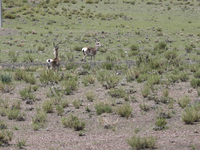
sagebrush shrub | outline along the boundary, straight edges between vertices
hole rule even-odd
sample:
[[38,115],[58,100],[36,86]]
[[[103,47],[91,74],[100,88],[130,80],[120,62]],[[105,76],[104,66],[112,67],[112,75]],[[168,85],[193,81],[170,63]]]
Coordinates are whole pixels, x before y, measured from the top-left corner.
[[141,138],[140,136],[136,137],[136,136],[131,137],[133,138],[128,139],[128,141],[127,141],[129,145],[133,148],[138,150],[141,149],[149,149],[147,148],[151,149],[155,148],[156,138],[152,136],[149,136]]
[[77,117],[78,116],[74,116],[73,114],[71,114],[66,118],[67,117],[63,117],[62,116],[61,121],[64,126],[65,127],[74,128],[75,131],[83,130],[85,127],[85,122]]
[[97,115],[101,115],[103,113],[111,113],[112,111],[112,110],[111,106],[102,102],[98,103],[95,105],[95,107]]
[[118,114],[122,117],[127,117],[125,118],[131,117],[132,109],[130,105],[130,103],[124,103],[123,105],[118,107],[116,111],[117,111]]

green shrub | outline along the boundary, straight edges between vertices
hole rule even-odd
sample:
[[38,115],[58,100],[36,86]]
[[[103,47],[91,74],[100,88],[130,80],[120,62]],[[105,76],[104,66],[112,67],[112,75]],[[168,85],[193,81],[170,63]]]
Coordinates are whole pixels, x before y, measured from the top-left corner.
[[132,67],[131,69],[128,69],[126,73],[126,80],[127,82],[131,82],[131,81],[135,80],[136,77],[139,77],[135,75],[135,71]]
[[22,149],[23,147],[24,145],[25,147],[26,141],[25,139],[20,140],[18,139],[16,146],[20,148],[18,149]]
[[117,109],[117,113],[122,117],[127,117],[125,118],[131,117],[132,109],[130,105],[130,103],[124,103],[123,105],[118,107]]
[[200,118],[200,104],[196,104],[198,105],[193,105],[189,107],[187,107],[186,106],[185,111],[181,116],[182,120],[186,123],[184,124],[193,124],[194,122],[199,120]]
[[141,92],[143,97],[147,97],[150,93],[150,89],[148,85],[144,85],[144,86]]
[[62,80],[60,79],[62,79],[60,75],[56,73],[54,75],[54,71],[53,70],[49,70],[47,71],[43,71],[40,75],[39,79],[41,83],[45,83],[45,84],[49,82],[58,82]]
[[10,58],[12,63],[13,61],[13,63],[17,62],[18,57],[18,53],[17,55],[15,51],[9,51],[8,55]]
[[128,144],[133,148],[138,150],[141,149],[151,149],[155,148],[156,138],[152,136],[145,137],[141,138],[140,136],[136,137],[136,136],[131,137],[133,138],[128,139]]
[[34,84],[36,83],[36,80],[32,72],[31,74],[27,74],[24,78],[24,79],[27,83]]
[[150,110],[150,106],[144,103],[142,104],[139,105],[139,106],[141,110],[148,111]]
[[167,47],[167,43],[165,42],[159,42],[159,43],[155,45],[154,50],[167,50],[168,48]]
[[77,90],[77,83],[76,78],[73,77],[73,78],[66,80],[63,82],[62,83],[62,87],[64,91],[65,94],[68,95],[72,94],[73,91]]
[[23,100],[28,99],[30,99],[35,100],[35,96],[34,96],[32,91],[31,90],[31,86],[28,87],[30,88],[26,88],[21,91],[20,90],[20,95]]
[[181,108],[185,108],[190,102],[191,101],[189,97],[190,96],[185,96],[180,99],[182,100],[178,100],[178,104],[179,104]]
[[166,51],[164,55],[167,60],[170,60],[178,58],[176,57],[178,56],[176,51],[173,51],[170,50]]
[[9,141],[11,141],[13,136],[13,132],[11,131],[10,131],[6,130],[8,131],[4,130],[2,131],[0,131],[0,145],[1,147],[4,143],[4,145],[8,145],[9,143]]
[[80,46],[76,46],[72,49],[74,49],[74,51],[81,51],[82,49],[82,47]]
[[39,128],[43,127],[45,122],[46,122],[46,118],[47,118],[46,112],[40,111],[42,110],[37,110],[37,114],[36,112],[35,116],[32,117],[32,124],[31,124],[34,130],[38,130]]
[[16,80],[20,80],[18,81],[23,80],[24,80],[26,76],[26,72],[24,70],[20,69],[16,69],[15,73],[14,74],[14,79]]
[[85,95],[88,101],[92,101],[90,102],[94,101],[95,97],[95,95],[94,91],[89,91],[85,93]]
[[79,100],[74,100],[72,103],[75,108],[78,109],[79,109],[79,108],[81,105],[81,101]]
[[117,89],[112,89],[107,93],[113,97],[120,98],[124,98],[126,94],[126,91],[121,88]]
[[114,75],[106,75],[105,78],[106,88],[108,89],[116,87],[119,82],[121,78],[120,76]]
[[93,75],[86,75],[85,77],[84,75],[83,81],[82,81],[85,86],[89,85],[88,84],[88,83],[93,84],[94,84],[95,80],[95,76]]
[[114,63],[112,62],[105,62],[103,63],[102,64],[102,68],[108,70],[112,70],[113,66],[114,68]]
[[188,72],[184,72],[182,73],[181,73],[179,77],[182,82],[184,82],[188,81],[189,77],[187,73]]
[[43,110],[47,113],[52,113],[53,111],[53,101],[51,100],[47,100],[43,102],[42,106]]
[[191,86],[194,88],[198,87],[199,85],[200,87],[200,79],[193,78],[190,82]]
[[34,87],[33,85],[33,90],[36,91],[37,91],[39,87],[37,86],[39,85],[35,85]]
[[69,104],[68,100],[67,99],[63,99],[63,101],[62,99],[60,103],[63,108],[66,108]]
[[64,126],[65,127],[74,128],[75,131],[83,130],[85,127],[85,122],[82,120],[78,120],[80,119],[76,116],[73,116],[71,113],[70,116],[66,118],[64,117],[61,118],[61,121]]
[[167,128],[166,127],[167,121],[163,118],[157,118],[155,125],[160,128],[160,130]]
[[8,119],[12,120],[17,118],[20,112],[20,110],[18,109],[10,109],[6,111],[8,112],[7,113]]
[[6,122],[0,119],[0,130],[8,129],[7,128],[7,123],[4,123]]
[[97,115],[101,115],[103,113],[111,113],[112,111],[111,105],[110,107],[108,104],[103,104],[105,103],[101,102],[97,104],[96,103],[95,107]]
[[6,74],[1,74],[0,78],[1,77],[2,84],[3,83],[10,84],[12,81],[12,76],[10,74],[4,73]]
[[86,2],[84,3],[89,4],[93,4],[94,3],[93,0],[86,0]]
[[62,105],[56,105],[55,108],[56,106],[57,115],[60,116],[61,116],[64,111],[64,109]]

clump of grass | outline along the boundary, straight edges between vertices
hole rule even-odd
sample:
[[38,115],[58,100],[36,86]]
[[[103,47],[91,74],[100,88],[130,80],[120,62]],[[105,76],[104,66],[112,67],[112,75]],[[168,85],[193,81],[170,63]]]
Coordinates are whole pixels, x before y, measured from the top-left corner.
[[95,97],[95,95],[94,91],[89,91],[85,93],[85,95],[88,101],[92,101],[90,102],[94,101]]
[[195,105],[189,106],[185,108],[185,112],[181,115],[182,120],[186,123],[184,124],[193,124],[194,122],[199,120],[200,118],[200,104]]
[[128,54],[129,57],[137,55],[139,52],[139,46],[135,44],[133,44],[130,46],[130,50]]
[[55,75],[53,70],[49,70],[47,71],[43,71],[40,75],[39,79],[41,83],[47,84],[49,82],[57,82],[57,84],[60,80],[61,82],[61,78],[62,79],[60,75],[56,73]]
[[83,81],[82,81],[85,87],[86,85],[87,87],[88,83],[90,84],[94,84],[95,80],[95,76],[93,75],[86,75],[85,77],[84,75]]
[[2,83],[6,84],[10,84],[12,81],[12,76],[10,74],[4,73],[5,74],[1,74],[1,77],[0,75]]
[[159,130],[162,130],[166,128],[167,121],[163,118],[157,118],[156,123],[155,122],[156,128],[157,126]]
[[70,113],[70,117],[69,115],[66,119],[66,117],[62,117],[61,120],[61,121],[64,126],[65,127],[74,128],[75,131],[83,130],[85,127],[85,122],[84,121],[79,119],[78,117],[71,114]]
[[7,128],[7,123],[4,121],[0,119],[0,130],[8,129]]
[[185,108],[190,102],[192,100],[188,97],[190,96],[184,96],[180,99],[182,100],[178,100],[178,104],[179,104],[181,108]]
[[43,102],[42,106],[43,110],[47,113],[52,113],[53,111],[53,101],[51,100],[47,100]]
[[126,91],[121,88],[117,89],[112,89],[107,93],[113,97],[120,98],[124,98],[126,94]]
[[14,74],[14,79],[20,81],[20,80],[24,80],[26,76],[26,72],[24,70],[20,69],[16,69],[15,73]]
[[145,85],[142,90],[141,92],[143,97],[147,97],[150,93],[150,89],[148,85]]
[[25,139],[20,140],[18,139],[16,146],[20,148],[18,149],[22,149],[23,147],[24,145],[25,147],[26,141]]
[[103,113],[111,113],[112,111],[112,110],[111,106],[102,102],[98,103],[95,105],[95,107],[97,115],[101,115]]
[[193,78],[190,82],[190,85],[194,88],[199,87],[200,85],[200,79]]
[[130,146],[135,149],[151,149],[155,148],[156,138],[152,136],[145,137],[141,138],[140,136],[136,137],[136,136],[131,137],[133,138],[128,139],[128,141],[127,141]]
[[80,46],[76,46],[72,49],[74,49],[74,51],[81,51],[82,49],[82,47]]
[[34,96],[32,91],[31,90],[31,86],[28,87],[30,88],[26,88],[21,91],[20,90],[20,95],[23,100],[28,99],[30,99],[35,100],[35,96]]
[[31,124],[34,130],[38,130],[39,128],[43,127],[46,121],[47,116],[46,113],[46,112],[39,110],[37,110],[37,114],[36,112],[35,116],[32,117],[32,124]]
[[18,57],[18,53],[17,55],[15,51],[9,51],[8,55],[10,58],[12,63],[13,61],[13,63],[17,62]]
[[39,85],[36,85],[32,87],[33,89],[33,91],[37,91],[39,87],[37,86]]
[[2,130],[4,131],[0,131],[0,145],[1,147],[4,143],[4,145],[8,145],[9,143],[9,141],[11,141],[13,136],[13,132],[8,130]]
[[77,79],[74,77],[70,78],[69,79],[62,82],[62,87],[64,91],[65,94],[68,95],[72,94],[73,91],[77,90]]
[[18,109],[8,109],[7,112],[8,119],[12,120],[17,118],[20,112],[20,110]]
[[141,110],[148,111],[150,110],[150,106],[144,103],[142,104],[139,105],[139,106]]
[[82,101],[75,99],[72,103],[75,108],[78,109],[79,109],[80,105],[81,107],[81,102]]
[[62,105],[56,105],[55,108],[56,106],[56,111],[58,116],[61,116],[64,111],[64,109]]
[[118,107],[116,111],[117,111],[118,114],[122,117],[127,117],[125,118],[131,117],[132,109],[130,105],[130,103],[124,103],[123,105]]

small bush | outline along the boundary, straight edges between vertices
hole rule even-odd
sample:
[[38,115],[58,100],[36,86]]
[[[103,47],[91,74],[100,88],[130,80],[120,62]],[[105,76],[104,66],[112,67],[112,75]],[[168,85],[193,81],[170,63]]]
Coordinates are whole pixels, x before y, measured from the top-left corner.
[[150,106],[144,103],[142,104],[139,105],[139,106],[141,110],[148,111],[150,110]]
[[93,91],[89,91],[85,93],[85,95],[88,101],[92,101],[90,102],[94,101],[95,97],[95,93]]
[[34,87],[33,85],[33,91],[37,91],[39,87],[37,86],[39,85],[35,85]]
[[75,46],[73,49],[75,50],[73,51],[81,51],[83,47],[79,46]]
[[6,123],[2,120],[0,118],[0,130],[8,129],[7,128],[7,123]]
[[124,98],[126,94],[126,91],[121,88],[117,89],[112,89],[107,93],[113,97],[120,98]]
[[77,90],[77,83],[76,78],[73,77],[73,78],[66,80],[62,83],[62,87],[63,89],[65,94],[68,95],[72,94],[73,91]]
[[93,84],[94,84],[95,80],[95,76],[93,75],[86,75],[85,77],[84,75],[83,81],[82,81],[85,86],[89,85],[88,84],[88,83]]
[[21,69],[17,69],[14,74],[14,79],[20,81],[20,80],[24,80],[26,76],[26,72],[25,71]]
[[28,99],[30,99],[35,100],[35,96],[34,96],[32,91],[31,90],[31,86],[28,87],[30,88],[26,88],[21,91],[20,90],[20,95],[23,100]]
[[85,127],[85,122],[83,120],[79,120],[77,116],[73,116],[71,113],[70,116],[66,118],[64,117],[61,118],[61,121],[64,126],[65,127],[74,128],[75,131],[83,130]]
[[167,121],[163,118],[157,118],[155,125],[158,127],[159,127],[160,131],[161,130],[166,128]]
[[124,103],[123,105],[118,107],[117,109],[117,113],[122,117],[126,117],[127,118],[131,116],[132,110],[132,109],[129,103]]
[[1,76],[1,79],[2,83],[9,84],[12,82],[12,76],[10,74],[4,73],[6,74],[1,74],[0,78]]
[[63,99],[63,101],[62,99],[60,103],[63,108],[66,108],[69,104],[68,100],[67,99]]
[[61,116],[64,111],[64,109],[62,105],[56,105],[55,108],[56,106],[57,115],[60,116]]
[[103,104],[105,103],[101,102],[97,104],[96,103],[95,107],[97,115],[101,115],[103,113],[111,113],[112,111],[111,105],[110,107],[108,104]]
[[40,111],[42,110],[37,110],[37,111],[36,115],[32,117],[32,124],[31,124],[34,130],[38,130],[39,128],[43,127],[45,122],[46,122],[46,118],[47,118],[46,112]]
[[61,79],[62,79],[60,75],[56,73],[55,75],[54,72],[55,71],[49,70],[47,71],[43,71],[40,75],[39,79],[41,83],[45,83],[45,84],[49,82],[54,82],[59,83],[57,82],[61,81]]
[[189,107],[187,107],[186,106],[185,111],[181,116],[182,120],[186,123],[184,124],[193,124],[194,122],[199,120],[200,118],[200,104],[196,104],[198,105],[193,105]]
[[191,86],[194,88],[198,87],[199,85],[200,87],[200,79],[193,78],[190,82]]
[[7,129],[7,131],[3,130],[4,131],[0,131],[0,145],[1,147],[4,143],[4,145],[8,145],[9,143],[9,141],[11,141],[13,136],[13,132],[12,131],[8,131]]
[[94,3],[93,0],[86,0],[86,2],[84,3],[89,4],[93,4]]
[[133,138],[128,139],[128,144],[133,148],[138,150],[141,149],[149,149],[147,148],[151,149],[155,148],[156,138],[152,136],[145,137],[141,138],[140,136],[136,137],[136,136],[131,137]]
[[42,106],[43,110],[47,113],[52,113],[53,111],[53,101],[51,100],[47,100],[43,102]]
[[76,109],[80,109],[79,108],[81,105],[81,101],[77,100],[74,100],[72,104],[73,104],[73,105]]
[[8,119],[12,120],[17,118],[20,112],[20,110],[18,109],[9,109],[7,112]]
[[23,147],[24,145],[25,147],[26,141],[25,139],[20,140],[18,139],[16,146],[20,148],[18,149],[22,149]]
[[183,96],[181,100],[178,100],[178,104],[179,104],[181,108],[185,108],[190,102],[191,101],[189,97],[190,96],[184,96],[184,98]]
[[147,97],[150,93],[150,89],[148,85],[145,85],[141,92],[143,97]]

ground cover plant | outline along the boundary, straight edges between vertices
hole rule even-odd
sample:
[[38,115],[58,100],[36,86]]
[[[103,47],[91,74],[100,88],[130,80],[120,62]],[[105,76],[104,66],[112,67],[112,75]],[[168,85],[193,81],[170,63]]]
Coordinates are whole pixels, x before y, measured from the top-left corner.
[[[200,1],[169,0],[47,0],[2,0],[3,28],[0,29],[0,149],[14,149],[18,148],[31,149],[100,149],[145,149],[200,149],[198,137],[200,116],[199,98],[200,93],[199,48],[200,36],[198,16],[200,15]],[[60,42],[58,56],[61,64],[58,73],[46,69],[46,59],[54,59],[53,48],[53,42]],[[99,48],[94,60],[87,56],[85,62],[80,60],[84,57],[82,51],[82,47],[94,47],[97,38],[103,46]]]

